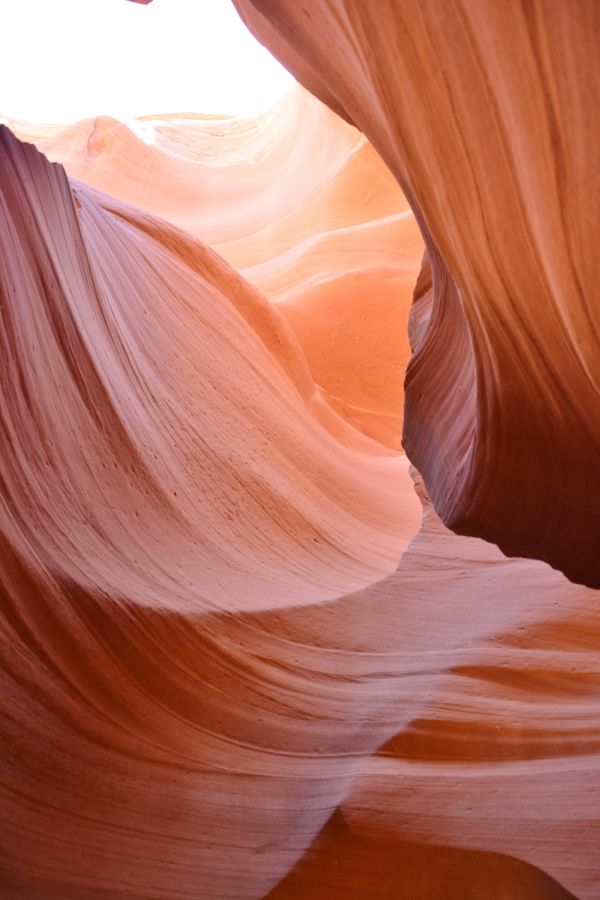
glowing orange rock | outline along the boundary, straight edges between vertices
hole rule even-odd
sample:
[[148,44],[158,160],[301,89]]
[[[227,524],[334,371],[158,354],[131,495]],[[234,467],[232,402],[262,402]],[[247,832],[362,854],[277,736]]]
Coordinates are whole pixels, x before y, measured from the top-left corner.
[[363,136],[298,85],[271,110],[253,120],[191,115],[145,117],[126,125],[106,115],[69,126],[44,126],[12,121],[9,126],[24,139],[31,140],[51,159],[63,164],[70,175],[172,222],[207,242],[273,301],[297,333],[314,378],[338,411],[360,430],[393,448],[399,450],[402,430],[403,381],[410,354],[407,337],[407,318],[424,247],[416,223],[394,178]]
[[434,0],[388,0],[381,4],[344,0],[234,0],[245,21],[297,77],[362,129],[397,177],[419,221],[433,270],[434,295],[426,310],[415,311],[421,325],[406,383],[405,449],[423,475],[437,511],[453,530],[494,540],[507,554],[543,558],[577,581],[600,587],[599,523],[600,519],[600,318],[595,298],[599,276],[595,241],[600,229],[596,151],[600,125],[600,81],[597,70],[600,8],[594,0],[558,4],[456,0],[442,5]]

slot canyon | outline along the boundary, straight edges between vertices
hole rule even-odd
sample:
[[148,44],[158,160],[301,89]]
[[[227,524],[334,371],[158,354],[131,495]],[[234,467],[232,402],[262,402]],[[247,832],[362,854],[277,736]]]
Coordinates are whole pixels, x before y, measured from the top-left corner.
[[[127,121],[110,109],[63,123],[0,114],[0,900],[600,900],[600,83],[600,2],[596,0],[198,0],[207,10],[233,3],[236,18],[295,79],[269,109],[249,115],[165,109]],[[177,0],[117,0],[138,21]],[[23,47],[24,66],[44,79]]]

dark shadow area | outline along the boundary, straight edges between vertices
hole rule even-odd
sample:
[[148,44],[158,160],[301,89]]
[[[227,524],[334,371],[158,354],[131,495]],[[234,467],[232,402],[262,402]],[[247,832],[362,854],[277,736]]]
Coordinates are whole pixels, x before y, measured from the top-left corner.
[[265,900],[369,900],[577,900],[547,874],[519,859],[496,853],[395,841],[353,834],[340,811],[336,811],[306,853],[280,884],[268,894]]

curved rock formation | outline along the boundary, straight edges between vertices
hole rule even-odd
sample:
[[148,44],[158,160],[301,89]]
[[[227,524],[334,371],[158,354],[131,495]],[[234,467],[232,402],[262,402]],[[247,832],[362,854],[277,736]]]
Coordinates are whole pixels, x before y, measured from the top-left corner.
[[599,275],[595,241],[600,229],[596,143],[600,128],[600,81],[597,70],[600,6],[593,0],[499,4],[491,0],[454,0],[450,3],[386,0],[378,5],[352,0],[234,0],[246,23],[294,73],[364,132],[397,177],[419,221],[433,271],[433,299],[407,376],[404,445],[423,476],[438,513],[453,530],[495,541],[505,553],[544,559],[576,581],[600,587],[599,523],[600,519],[600,320],[595,296]]
[[[277,633],[291,608],[327,602],[390,571],[418,525],[419,509],[403,460],[346,425],[318,394],[291,331],[268,303],[207,247],[163,222],[77,184],[71,189],[63,170],[3,131],[1,136],[2,408],[2,683],[3,897],[168,897],[175,877],[181,897],[261,896],[283,876],[337,805],[356,765],[355,753],[376,747],[379,733],[356,723],[379,703],[378,676],[361,686],[351,667],[340,695],[335,667],[310,659],[319,652]],[[325,692],[327,711],[319,710],[319,690]]]
[[[484,872],[494,873],[496,897],[597,897],[599,796],[590,788],[598,776],[597,594],[574,586],[539,562],[507,560],[491,545],[450,535],[431,512],[393,576],[349,595],[391,569],[417,526],[417,502],[404,462],[347,426],[315,391],[294,336],[261,296],[204,245],[158,219],[66,179],[62,170],[4,132],[1,145],[2,279],[2,683],[3,898],[63,900],[118,898],[365,896],[365,871],[382,864],[369,895],[391,897],[408,878],[415,897],[435,898],[450,866],[459,896],[474,896]],[[560,783],[560,804],[550,789]]]
[[186,115],[146,117],[126,125],[105,115],[69,126],[42,126],[6,120],[19,137],[33,141],[49,158],[64,165],[68,175],[164,218],[207,242],[274,302],[299,337],[313,376],[341,414],[367,434],[398,450],[402,431],[403,383],[410,352],[406,336],[408,313],[424,247],[415,220],[395,180],[364,138],[298,85],[269,112],[251,120]]
[[[131,129],[106,116],[67,128],[13,123],[14,130],[66,165],[67,172],[0,126],[0,896],[4,900],[365,900],[597,900],[600,896],[600,595],[534,559],[506,558],[494,544],[450,532],[436,515],[420,476],[393,447],[403,414],[399,378],[409,350],[398,338],[422,252],[415,222],[390,174],[363,137],[299,88],[274,111],[252,122],[180,116],[137,121]],[[593,582],[592,532],[581,537],[596,508],[595,481],[583,499],[576,493],[593,469],[594,423],[582,372],[591,346],[564,323],[578,308],[567,283],[569,273],[590,277],[589,233],[577,229],[594,198],[578,194],[589,148],[580,131],[562,157],[559,129],[548,146],[545,128],[564,92],[576,96],[578,72],[591,58],[567,52],[589,6],[572,4],[577,21],[556,35],[562,4],[547,6],[543,28],[537,5],[398,3],[342,0],[239,0],[250,21],[320,97],[366,130],[405,185],[428,242],[411,312],[406,444],[420,462],[437,506],[453,526],[520,543],[520,528],[546,522],[521,548],[560,562],[573,542],[571,575]],[[549,481],[566,457],[565,434],[575,423],[589,435],[572,430],[571,466]],[[572,87],[559,80],[544,94],[549,71],[573,70]],[[522,97],[506,76],[517,61],[522,68]],[[569,406],[560,391],[578,384],[582,389]],[[548,169],[555,163],[565,181],[549,186]],[[510,60],[498,54],[511,35]],[[563,219],[554,218],[559,186]],[[489,174],[511,186],[502,193]]]

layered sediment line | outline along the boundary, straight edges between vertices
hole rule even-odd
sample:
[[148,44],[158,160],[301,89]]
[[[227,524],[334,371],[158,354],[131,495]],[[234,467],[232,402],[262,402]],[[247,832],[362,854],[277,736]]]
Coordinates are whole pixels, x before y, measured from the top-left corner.
[[[572,582],[540,559],[506,558],[500,550],[547,558],[574,579],[595,584],[596,424],[593,404],[596,326],[588,299],[597,263],[588,246],[596,220],[592,155],[596,84],[587,80],[597,16],[589,3],[534,5],[333,2],[238,0],[245,17],[311,90],[345,117],[345,123],[300,89],[266,116],[251,122],[161,115],[128,126],[104,116],[71,127],[11,124],[63,167],[0,127],[0,796],[0,894],[3,900],[255,900],[406,898],[413,900],[596,900],[600,895],[600,666],[599,591]],[[415,280],[404,440],[442,516],[461,536],[442,524],[420,476],[397,450],[408,343],[399,341]],[[424,262],[412,212],[376,149],[404,188],[427,241]]]
[[598,765],[597,593],[574,586],[540,562],[506,559],[490,544],[453,535],[442,526],[419,488],[426,511],[423,528],[387,578],[419,524],[420,509],[404,460],[350,428],[318,395],[292,332],[261,296],[207,247],[165,222],[67,179],[62,169],[1,131],[2,304],[1,683],[2,891],[7,900],[40,897],[64,900],[173,897],[364,896],[364,872],[380,864],[372,895],[391,897],[408,878],[415,897],[434,898],[450,869],[463,897],[490,871],[500,892],[520,890],[523,897],[597,897]]
[[[470,874],[482,859],[501,892],[527,886],[525,897],[597,897],[598,796],[590,786],[598,779],[597,593],[574,585],[540,562],[506,559],[490,544],[453,535],[440,524],[418,484],[426,515],[422,529],[402,554],[419,525],[421,510],[404,459],[352,429],[318,394],[292,331],[262,296],[204,244],[163,221],[66,178],[63,169],[1,131],[2,298],[1,669],[2,892],[7,899],[114,900],[118,898],[238,898],[364,895],[364,868],[380,864],[372,896],[392,896],[406,878],[429,899],[450,867],[468,897]],[[334,859],[354,862],[341,872]]]
[[[2,130],[0,134],[2,265],[2,479],[1,483],[2,685],[3,897],[171,897],[174,883],[180,896],[263,896],[294,863],[340,800],[360,754],[380,743],[366,723],[380,699],[376,679],[340,693],[332,654],[312,670],[311,650],[279,637],[276,626],[292,607],[326,603],[391,571],[421,519],[405,460],[360,434],[334,412],[315,387],[294,334],[270,304],[209,248],[170,225],[66,178],[64,170]],[[329,713],[318,712],[319,690],[328,698]],[[351,659],[346,683],[356,680]]]
[[401,447],[404,378],[410,352],[406,336],[412,293],[424,248],[416,222],[396,181],[364,137],[298,85],[271,110],[251,120],[186,114],[148,117],[125,124],[105,115],[67,126],[35,124],[6,120],[15,134],[32,142],[51,159],[64,165],[68,175],[173,223],[210,245],[277,306],[299,339],[313,377],[338,411],[360,430],[394,450]]
[[269,0],[234,0],[244,20],[296,76],[362,130],[396,176],[419,221],[434,274],[430,320],[407,374],[404,446],[423,476],[438,512],[451,529],[496,542],[505,553],[544,559],[577,582],[600,587],[598,524],[600,520],[599,308],[594,299],[600,274],[594,244],[600,228],[596,147],[600,126],[600,80],[596,72],[600,11],[597,2],[509,4],[463,0],[448,3],[387,0],[376,7],[360,0],[280,2]]

